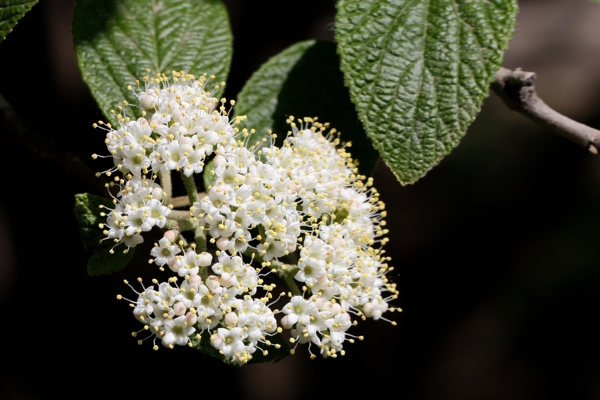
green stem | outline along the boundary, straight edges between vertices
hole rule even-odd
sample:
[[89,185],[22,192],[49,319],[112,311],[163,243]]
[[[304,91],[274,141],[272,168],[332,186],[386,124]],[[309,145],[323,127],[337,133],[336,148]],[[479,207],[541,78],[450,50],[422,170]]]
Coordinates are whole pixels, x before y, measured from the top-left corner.
[[299,268],[294,268],[294,269],[288,272],[284,272],[280,274],[286,283],[292,294],[298,296],[302,296],[302,293],[298,287],[294,278],[294,276]]
[[166,229],[176,229],[181,232],[187,231],[191,231],[197,227],[195,223],[189,219],[189,211],[184,211],[174,210],[168,215],[167,220]]
[[202,281],[206,282],[206,278],[207,279],[209,275],[209,270],[208,272],[209,267],[202,267],[202,265],[199,269],[199,274],[202,280]]
[[168,173],[160,172],[159,174],[161,187],[166,194],[164,203],[166,204],[170,204],[172,197],[172,185],[171,172],[169,171]]
[[191,206],[192,204],[198,201],[198,193],[194,179],[192,175],[188,177],[182,172],[180,172],[180,175],[185,187],[186,192],[190,201]]
[[[189,199],[187,195],[185,196],[180,196],[172,197],[170,203],[176,208],[186,207],[190,206]],[[207,194],[206,192],[199,192],[198,195],[198,199],[200,200],[208,195]]]
[[206,231],[202,228],[204,227],[197,227],[195,231],[195,235],[196,251],[199,252],[204,252],[207,250],[207,246]]
[[190,212],[185,210],[171,210],[171,211],[167,217],[167,219],[171,220],[175,220],[179,221],[184,220],[189,220],[190,218]]
[[[200,227],[196,227],[195,234],[196,253],[201,253],[207,251],[207,246],[206,231]],[[199,269],[199,274],[203,281],[206,281],[209,275],[209,271],[210,267],[201,266]]]

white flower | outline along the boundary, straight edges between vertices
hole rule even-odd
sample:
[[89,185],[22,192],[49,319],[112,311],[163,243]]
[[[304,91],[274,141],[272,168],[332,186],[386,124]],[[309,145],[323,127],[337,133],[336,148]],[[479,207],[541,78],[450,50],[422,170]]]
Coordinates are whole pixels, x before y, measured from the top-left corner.
[[305,299],[301,296],[294,296],[289,303],[284,306],[282,311],[287,315],[282,320],[282,325],[287,329],[289,329],[298,322],[305,325],[309,324],[312,316],[318,316],[318,309],[314,303]]
[[243,341],[246,336],[242,328],[237,327],[231,329],[219,328],[216,333],[211,336],[210,340],[212,346],[218,350],[225,357],[234,361],[240,362],[248,357],[249,353],[246,346]]
[[162,266],[169,263],[174,259],[176,255],[180,253],[181,251],[179,247],[171,244],[171,242],[168,238],[164,237],[160,239],[158,245],[151,250],[151,255],[156,258],[154,261],[157,265]]
[[304,242],[304,247],[300,253],[301,258],[298,263],[299,270],[294,278],[303,283],[304,282],[315,284],[319,278],[325,276],[327,261],[334,249],[318,238],[307,237]]
[[195,332],[195,328],[188,326],[186,316],[180,316],[173,320],[166,320],[163,326],[164,334],[162,338],[162,344],[168,347],[176,344],[181,346],[186,345],[189,341],[189,337]]
[[199,255],[193,250],[189,250],[191,251],[186,252],[184,256],[177,256],[175,266],[171,269],[175,270],[176,269],[179,276],[182,277],[189,275],[193,276],[198,274],[200,264]]
[[151,302],[151,298],[148,293],[152,293],[153,287],[149,286],[143,293],[139,294],[133,313],[136,318],[137,319],[143,322],[149,322],[149,317],[153,312],[153,308]]

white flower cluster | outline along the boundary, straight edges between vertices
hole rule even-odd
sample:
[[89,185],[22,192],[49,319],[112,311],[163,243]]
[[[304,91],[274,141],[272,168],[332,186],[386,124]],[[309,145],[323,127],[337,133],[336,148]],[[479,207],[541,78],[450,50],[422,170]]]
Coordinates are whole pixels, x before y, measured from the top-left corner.
[[[327,126],[305,117],[297,126],[291,116],[289,120],[292,129],[280,148],[267,141],[262,148],[247,145],[248,132],[234,127],[242,118],[230,122],[229,114],[205,88],[205,76],[197,80],[183,73],[175,73],[172,83],[163,75],[146,79],[146,88],[137,94],[144,116],[133,122],[119,114],[120,128],[115,130],[107,124],[106,143],[116,166],[106,174],[121,170],[126,179],[117,179],[121,189],[113,210],[107,213],[106,237],[132,247],[142,241],[140,233],[156,227],[169,229],[151,252],[154,264],[167,267],[178,275],[165,282],[145,288],[132,303],[134,314],[153,338],[169,348],[175,345],[196,345],[206,333],[211,344],[230,363],[245,364],[255,351],[273,345],[268,338],[286,329],[290,330],[292,344],[304,343],[316,346],[325,358],[344,354],[343,344],[355,338],[346,331],[361,318],[385,319],[382,313],[395,310],[387,304],[398,295],[396,288],[386,277],[389,268],[382,247],[386,243],[385,210],[369,178],[365,183],[354,167],[350,156],[332,131],[324,136]],[[161,187],[153,181],[158,173],[162,185],[170,171],[180,171],[191,201],[185,210],[172,211],[170,188]],[[288,286],[289,303],[282,303],[282,310],[272,310],[274,284],[264,282],[277,274]],[[203,171],[205,164],[212,183],[202,195],[193,186],[193,175]],[[195,243],[188,244],[181,232],[184,226],[196,235]]]
[[[162,204],[164,194],[159,185],[145,178],[149,172],[167,174],[174,170],[181,171],[187,176],[202,172],[205,158],[212,154],[217,144],[226,145],[232,141],[235,133],[224,106],[215,111],[217,100],[204,90],[205,76],[195,81],[192,76],[182,73],[175,73],[174,81],[179,83],[161,88],[161,84],[169,81],[163,74],[152,78],[146,77],[147,88],[137,95],[144,117],[132,121],[118,113],[120,128],[114,131],[110,124],[98,123],[106,126],[107,132],[105,142],[114,162],[114,167],[105,173],[109,174],[121,170],[130,180],[120,182],[122,187],[115,208],[109,214],[105,233],[109,239],[114,239],[131,247],[144,241],[140,233],[151,230],[153,226],[163,227],[170,210]],[[119,106],[118,110],[122,111],[123,107]]]
[[106,224],[101,226],[104,230],[107,239],[114,239],[117,243],[122,242],[128,247],[132,247],[143,242],[143,238],[139,233],[149,231],[155,226],[164,227],[171,209],[163,205],[164,192],[160,186],[151,180],[139,177],[132,177],[123,186],[119,192],[113,209],[108,213]]
[[162,75],[151,79],[146,89],[137,95],[144,117],[133,122],[119,115],[121,126],[117,131],[111,129],[107,134],[105,142],[113,158],[116,170],[124,170],[136,177],[146,174],[151,168],[154,173],[181,170],[187,176],[202,172],[205,158],[212,154],[217,144],[226,145],[233,139],[235,132],[223,107],[219,111],[214,110],[218,100],[204,90],[205,76],[195,81],[192,76],[181,73],[175,77],[176,85],[160,88],[160,84],[169,80]]
[[[144,329],[151,333],[150,337],[159,338],[163,345],[171,348],[175,345],[185,345],[190,343],[190,337],[200,339],[200,332],[211,331],[210,343],[216,349],[230,362],[241,364],[248,362],[258,347],[272,345],[267,338],[278,332],[277,323],[273,311],[260,300],[244,293],[240,286],[235,287],[221,277],[212,275],[203,281],[199,275],[188,275],[181,285],[174,285],[177,278],[159,284],[154,280],[158,287],[150,286],[140,293],[134,307],[134,316],[144,324]],[[230,258],[223,253],[219,261],[241,264],[239,257]]]

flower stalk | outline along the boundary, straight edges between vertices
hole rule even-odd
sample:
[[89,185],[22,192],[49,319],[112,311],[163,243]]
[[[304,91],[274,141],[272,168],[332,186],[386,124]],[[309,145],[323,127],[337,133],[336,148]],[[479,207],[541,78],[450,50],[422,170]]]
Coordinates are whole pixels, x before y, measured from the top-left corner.
[[172,195],[172,181],[171,172],[169,171],[167,172],[160,172],[159,175],[160,183],[162,188],[164,192],[164,200],[165,204],[170,204],[173,196]]
[[191,176],[187,176],[182,172],[180,170],[180,175],[182,180],[184,184],[185,189],[189,199],[190,204],[192,204],[198,201],[198,192],[194,179],[193,175]]

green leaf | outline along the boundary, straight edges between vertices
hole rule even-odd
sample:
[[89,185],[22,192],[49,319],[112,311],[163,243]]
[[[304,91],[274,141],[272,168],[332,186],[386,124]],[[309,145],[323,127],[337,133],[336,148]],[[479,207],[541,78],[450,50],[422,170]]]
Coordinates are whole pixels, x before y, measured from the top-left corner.
[[111,209],[115,206],[109,198],[94,195],[87,193],[75,194],[75,206],[74,211],[84,245],[86,249],[91,250],[97,249],[101,245],[100,242],[105,236],[99,225],[106,222],[106,217],[99,216],[101,212],[106,210],[100,207],[103,206]]
[[87,267],[87,271],[89,276],[107,275],[121,270],[130,262],[133,257],[134,252],[134,248],[130,248],[126,253],[117,249],[113,254],[109,253],[111,246],[103,245],[93,253],[88,260]]
[[[74,42],[82,75],[98,104],[112,124],[117,125],[116,117],[107,113],[125,100],[132,104],[138,103],[135,95],[126,87],[146,75],[146,69],[151,69],[151,74],[162,73],[170,75],[172,71],[184,71],[198,76],[204,73],[216,75],[217,82],[226,80],[232,55],[232,39],[226,7],[218,0],[103,0],[79,0],[75,9],[73,23]],[[126,109],[128,116],[137,118],[141,115],[137,106]]]
[[248,142],[250,146],[264,138],[269,139],[268,130],[272,130],[275,122],[274,112],[278,104],[278,97],[290,72],[302,56],[315,42],[311,41],[305,41],[292,46],[272,58],[263,65],[252,75],[238,95],[235,110],[235,115],[246,115],[247,118],[240,127],[254,128],[256,132]]
[[36,4],[38,0],[0,0],[0,44],[12,30],[19,20]]
[[203,331],[199,340],[195,334],[190,337],[191,342],[193,348],[199,350],[204,354],[217,358],[225,363],[229,363],[224,356],[219,353],[219,351],[210,344],[210,333],[207,331]]
[[257,349],[249,363],[250,364],[265,362],[278,362],[291,355],[289,347],[286,342],[282,334],[278,333],[274,335],[266,338],[273,344],[279,344],[280,348],[278,349],[274,346],[261,345],[262,348],[268,351],[268,355],[264,355],[261,350]]
[[101,240],[105,237],[99,225],[107,220],[99,214],[103,211],[100,205],[110,208],[115,206],[109,198],[84,193],[75,195],[75,206],[74,211],[84,245],[88,249],[94,252],[88,261],[87,266],[88,274],[93,276],[113,273],[124,268],[130,261],[133,256],[134,248],[130,249],[127,253],[117,250],[112,255],[110,252],[115,243]]
[[244,127],[255,128],[257,132],[247,142],[252,145],[263,137],[268,137],[267,132],[270,129],[278,134],[278,138],[282,140],[289,128],[285,121],[290,114],[297,118],[308,117],[318,117],[319,122],[329,122],[331,127],[341,132],[341,141],[352,142],[352,146],[348,150],[359,163],[359,169],[362,174],[370,175],[374,169],[378,156],[360,122],[354,106],[350,100],[350,95],[344,84],[334,43],[322,41],[306,41],[295,44],[270,60],[254,73],[240,93],[235,109],[237,115],[248,115]]
[[336,36],[342,71],[361,120],[381,156],[403,184],[413,183],[434,166],[456,146],[477,114],[488,91],[488,86],[499,67],[513,31],[517,9],[516,0],[339,0],[337,7]]
[[[264,355],[260,349],[256,350],[248,364],[252,364],[264,362],[278,362],[290,355],[290,351],[283,337],[280,333],[274,335],[267,338],[273,344],[279,344],[280,348],[276,350],[275,346],[269,346],[262,344],[260,347],[268,351],[268,355]],[[217,358],[225,363],[230,364],[231,362],[225,359],[225,357],[215,348],[210,343],[210,334],[205,330],[201,335],[199,340],[195,334],[191,336],[192,347],[207,355]]]

